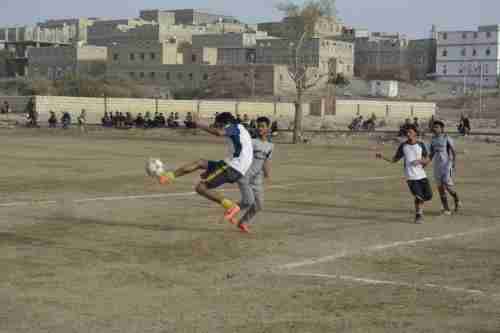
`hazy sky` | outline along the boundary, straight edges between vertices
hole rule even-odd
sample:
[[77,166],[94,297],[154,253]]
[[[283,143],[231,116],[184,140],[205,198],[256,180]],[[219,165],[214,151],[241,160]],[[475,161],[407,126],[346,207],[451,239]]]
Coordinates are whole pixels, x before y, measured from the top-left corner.
[[[411,36],[420,37],[427,36],[432,24],[436,24],[440,29],[471,29],[480,24],[500,24],[500,0],[336,0],[340,16],[346,24],[356,27],[363,27],[372,31],[403,32]],[[281,15],[273,8],[278,0],[133,0],[0,0],[0,26],[30,24],[50,18],[85,17],[103,17],[122,18],[138,16],[139,9],[152,8],[168,9],[173,8],[196,8],[220,12],[236,16],[246,22],[253,23],[279,19]]]

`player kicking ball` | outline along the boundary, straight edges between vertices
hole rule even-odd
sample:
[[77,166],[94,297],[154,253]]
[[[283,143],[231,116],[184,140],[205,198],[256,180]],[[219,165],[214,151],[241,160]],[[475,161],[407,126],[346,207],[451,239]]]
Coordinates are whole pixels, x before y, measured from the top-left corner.
[[160,184],[171,184],[178,178],[196,171],[201,170],[205,171],[201,174],[201,181],[197,184],[195,189],[198,194],[212,201],[221,205],[225,210],[224,217],[227,221],[231,221],[240,211],[240,206],[213,190],[227,183],[235,183],[243,177],[251,166],[253,158],[253,153],[252,140],[250,135],[243,125],[237,124],[235,119],[232,114],[227,111],[216,116],[214,127],[197,119],[193,119],[194,123],[196,127],[216,136],[225,137],[229,147],[229,156],[223,161],[212,161],[201,159],[179,168],[174,171],[165,171],[155,172],[151,166],[151,160],[146,169],[148,174],[158,179]]
[[253,161],[249,170],[238,182],[241,194],[241,199],[240,206],[244,214],[240,220],[234,219],[230,221],[234,224],[237,224],[239,229],[243,232],[250,233],[250,225],[257,214],[263,209],[264,193],[264,178],[269,178],[271,171],[271,162],[274,146],[269,140],[271,121],[266,117],[260,117],[256,120],[257,130],[257,138],[252,140],[254,156]]
[[454,182],[453,178],[454,174],[456,158],[456,151],[452,139],[444,132],[445,124],[440,120],[434,122],[432,130],[434,134],[430,147],[430,158],[433,163],[433,170],[436,183],[437,183],[442,205],[442,214],[447,215],[451,215],[452,213],[449,207],[447,192],[450,194],[454,201],[454,206],[455,212],[458,212],[462,205],[460,201],[457,193],[454,189]]
[[396,163],[403,159],[404,163],[404,171],[409,188],[415,199],[415,208],[416,212],[415,223],[419,224],[423,223],[423,212],[424,202],[432,200],[432,190],[426,175],[424,168],[430,161],[428,158],[429,155],[425,144],[417,140],[418,131],[416,127],[412,125],[407,127],[407,141],[402,143],[399,147],[393,159],[386,158],[380,153],[376,153],[376,158],[384,160],[391,163]]

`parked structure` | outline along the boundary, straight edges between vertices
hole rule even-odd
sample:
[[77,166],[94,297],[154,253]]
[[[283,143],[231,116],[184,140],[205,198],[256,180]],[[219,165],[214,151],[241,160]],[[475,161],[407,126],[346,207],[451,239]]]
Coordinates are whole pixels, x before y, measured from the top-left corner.
[[489,25],[487,26],[479,26],[478,31],[442,31],[438,32],[437,48],[437,66],[435,76],[437,80],[455,82],[463,84],[466,86],[484,86],[493,87],[497,85],[500,72],[500,25]]

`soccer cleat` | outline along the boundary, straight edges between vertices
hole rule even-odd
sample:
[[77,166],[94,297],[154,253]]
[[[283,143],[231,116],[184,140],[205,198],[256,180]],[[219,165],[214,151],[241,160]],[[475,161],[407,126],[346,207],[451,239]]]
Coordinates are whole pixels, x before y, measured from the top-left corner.
[[172,179],[166,175],[161,175],[157,177],[159,183],[162,185],[170,184],[172,181]]
[[441,211],[441,215],[447,216],[451,216],[452,214],[452,212],[450,210],[446,209],[442,209]]
[[239,206],[238,205],[234,205],[234,206],[226,210],[224,214],[224,219],[232,223],[234,222],[231,222],[240,211],[241,210]]
[[239,228],[241,232],[246,233],[251,233],[250,230],[249,225],[244,223],[241,223],[238,225],[238,229]]

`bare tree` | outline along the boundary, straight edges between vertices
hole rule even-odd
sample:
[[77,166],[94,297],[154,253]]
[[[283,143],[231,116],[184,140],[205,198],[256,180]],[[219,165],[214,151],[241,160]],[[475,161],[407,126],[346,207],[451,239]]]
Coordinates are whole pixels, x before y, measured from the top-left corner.
[[[281,11],[286,16],[288,23],[294,25],[293,30],[299,39],[290,42],[290,61],[288,67],[288,73],[295,86],[295,109],[293,143],[300,143],[302,134],[303,113],[302,106],[305,92],[314,87],[328,75],[320,71],[319,64],[314,64],[314,59],[305,55],[305,42],[315,36],[316,26],[320,18],[324,17],[328,19],[334,20],[336,11],[335,6],[335,0],[311,0],[299,7],[291,2],[285,2],[278,5],[277,9]],[[328,82],[333,81],[329,79]]]

